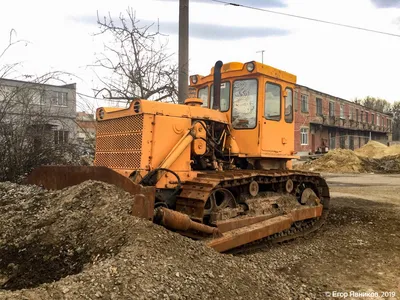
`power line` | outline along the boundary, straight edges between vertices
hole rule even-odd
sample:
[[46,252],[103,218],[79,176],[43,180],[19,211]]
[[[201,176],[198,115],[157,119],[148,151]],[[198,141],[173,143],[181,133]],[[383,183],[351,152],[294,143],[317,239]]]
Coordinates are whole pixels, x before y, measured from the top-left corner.
[[386,35],[397,37],[400,37],[400,34],[396,34],[382,31],[375,30],[361,27],[350,25],[334,22],[317,19],[308,17],[291,14],[280,12],[275,11],[261,8],[244,5],[239,3],[229,2],[221,0],[210,0],[210,1],[224,4],[237,7],[241,7],[245,8],[264,12],[281,15],[294,18],[302,19],[310,21],[318,22],[332,25],[364,31],[369,32]]

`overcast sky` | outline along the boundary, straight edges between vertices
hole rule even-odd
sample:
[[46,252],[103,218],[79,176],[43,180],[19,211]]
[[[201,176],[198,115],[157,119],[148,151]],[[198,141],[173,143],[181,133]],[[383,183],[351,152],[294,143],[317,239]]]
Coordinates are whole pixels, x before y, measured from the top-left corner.
[[[190,73],[206,75],[217,60],[246,62],[252,60],[262,61],[259,50],[264,50],[264,63],[297,75],[298,83],[345,99],[370,95],[384,98],[390,101],[400,101],[399,81],[400,59],[400,37],[381,35],[288,17],[255,10],[218,4],[208,0],[190,0]],[[168,35],[170,52],[178,54],[178,18],[179,8],[177,0],[147,0],[47,1],[41,0],[31,1],[14,0],[2,5],[0,12],[0,50],[7,44],[10,29],[16,29],[17,38],[28,40],[30,44],[20,44],[5,56],[0,63],[23,62],[22,74],[39,74],[52,70],[61,70],[75,74],[80,77],[68,79],[78,84],[78,91],[91,94],[91,89],[97,82],[89,65],[95,61],[95,54],[102,50],[102,38],[93,36],[98,30],[96,23],[96,14],[105,15],[109,12],[116,16],[131,6],[136,12],[136,17],[146,23],[159,21],[161,32]],[[336,22],[388,32],[400,35],[400,0],[231,0],[245,5]]]

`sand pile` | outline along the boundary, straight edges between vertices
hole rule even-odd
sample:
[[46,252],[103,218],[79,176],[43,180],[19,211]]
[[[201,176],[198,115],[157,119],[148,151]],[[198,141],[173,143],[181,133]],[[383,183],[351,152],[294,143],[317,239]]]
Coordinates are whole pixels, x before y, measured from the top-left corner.
[[281,258],[265,258],[259,261],[249,260],[244,257],[218,253],[201,243],[167,230],[148,221],[139,219],[130,215],[132,196],[111,185],[93,181],[88,181],[79,185],[59,191],[48,191],[32,186],[25,186],[8,183],[0,183],[0,299],[221,299],[303,299],[316,297],[315,290],[311,287],[307,289],[297,276],[289,277],[274,267]]
[[365,171],[362,159],[353,151],[345,149],[336,149],[330,151],[318,159],[297,166],[297,169],[321,172],[346,173],[360,173]]
[[355,153],[360,156],[372,158],[378,158],[382,157],[386,155],[386,152],[389,147],[379,142],[373,141],[372,140],[360,148],[355,150]]
[[296,169],[320,172],[341,173],[362,173],[366,172],[381,173],[400,173],[400,145],[395,145],[389,147],[381,143],[374,141],[369,141],[366,145],[354,151],[345,149],[335,149],[330,151],[318,159],[304,163],[304,164],[295,166]]
[[396,155],[400,155],[400,145],[387,146],[379,142],[373,141],[369,141],[367,144],[360,148],[355,150],[355,153],[360,156],[371,158],[383,158],[381,157]]

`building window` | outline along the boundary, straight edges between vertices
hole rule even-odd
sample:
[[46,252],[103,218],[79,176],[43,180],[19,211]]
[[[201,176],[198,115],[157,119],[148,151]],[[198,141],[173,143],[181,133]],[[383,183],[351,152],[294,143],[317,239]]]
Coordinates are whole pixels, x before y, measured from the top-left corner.
[[373,114],[371,114],[371,124],[374,125],[375,121],[375,115]]
[[308,128],[302,128],[300,129],[301,139],[301,145],[308,145]]
[[[281,86],[273,83],[267,82],[265,88],[265,96],[264,111],[264,115],[267,120],[271,120],[278,121],[281,119]],[[286,106],[285,108],[285,115],[286,113]]]
[[346,147],[346,135],[342,133],[340,135],[340,141],[339,139],[340,147],[341,149],[345,149]]
[[354,108],[352,107],[350,107],[349,119],[352,120],[354,120]]
[[380,126],[380,117],[378,114],[376,117],[376,125],[379,126]]
[[341,119],[345,119],[344,112],[344,105],[342,104],[340,104],[340,117]]
[[322,115],[322,99],[320,98],[316,98],[316,114],[320,116]]
[[67,144],[68,142],[69,132],[67,131],[58,130],[54,131],[54,142],[56,145]]
[[308,111],[308,96],[303,94],[301,94],[301,112],[307,113]]
[[368,112],[365,112],[365,122],[368,123],[369,121],[369,119]]
[[365,112],[361,111],[361,122],[364,122],[364,113]]
[[285,120],[288,124],[289,123],[293,122],[293,94],[292,89],[288,88],[286,88],[285,105]]
[[34,92],[32,95],[32,103],[36,105],[43,105],[44,103],[43,98],[40,92]]
[[330,117],[334,117],[335,115],[335,103],[333,102],[329,102],[329,115]]
[[359,111],[360,110],[356,109],[356,120],[358,123],[359,119]]
[[52,96],[51,101],[52,105],[61,106],[67,106],[67,93],[65,92],[54,92]]
[[236,80],[233,84],[232,114],[232,126],[236,129],[248,129],[255,128],[257,119],[257,79],[247,79],[245,80]]
[[[223,82],[221,83],[220,96],[220,110],[223,112],[225,112],[229,110],[230,102],[230,82]],[[210,94],[210,106],[211,110],[213,108],[214,96],[214,87],[215,86],[211,85]]]
[[335,149],[336,147],[336,133],[334,132],[329,132],[329,148],[331,149]]

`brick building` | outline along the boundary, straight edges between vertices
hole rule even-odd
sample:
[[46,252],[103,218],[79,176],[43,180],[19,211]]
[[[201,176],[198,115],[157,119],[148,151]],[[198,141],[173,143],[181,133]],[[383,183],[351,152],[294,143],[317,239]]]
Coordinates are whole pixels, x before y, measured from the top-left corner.
[[96,121],[93,114],[89,114],[85,112],[77,112],[76,122],[77,124],[77,137],[78,141],[89,141],[94,142],[96,134]]
[[336,148],[356,149],[367,143],[370,139],[386,143],[391,141],[392,127],[392,119],[391,115],[376,111],[350,101],[329,95],[297,84],[294,93],[295,117],[295,150],[299,156],[317,153]]

